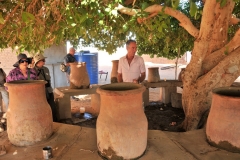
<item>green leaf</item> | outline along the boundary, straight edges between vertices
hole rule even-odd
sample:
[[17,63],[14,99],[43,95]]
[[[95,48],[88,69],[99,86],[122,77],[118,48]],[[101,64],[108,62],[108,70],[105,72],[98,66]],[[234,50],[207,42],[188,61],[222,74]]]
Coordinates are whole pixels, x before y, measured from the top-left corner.
[[180,0],[171,0],[172,4],[172,7],[175,9],[179,6]]
[[197,7],[195,3],[193,2],[191,2],[190,5],[190,14],[193,18],[194,17],[197,11]]
[[87,14],[83,15],[80,17],[80,23],[84,22],[87,18]]
[[23,11],[22,14],[22,20],[27,23],[32,21],[36,19],[35,18],[33,14],[26,12]]
[[103,20],[100,20],[99,23],[101,25],[105,24],[104,23]]
[[159,26],[158,29],[159,32],[162,32],[162,26]]
[[220,5],[222,7],[224,7],[226,5],[227,1],[228,0],[221,0]]
[[148,3],[144,2],[143,4],[142,2],[141,9],[143,10],[147,8],[149,6]]
[[128,27],[125,23],[123,26],[123,30],[126,31],[128,30]]
[[4,18],[2,17],[2,13],[0,13],[0,24],[4,24]]

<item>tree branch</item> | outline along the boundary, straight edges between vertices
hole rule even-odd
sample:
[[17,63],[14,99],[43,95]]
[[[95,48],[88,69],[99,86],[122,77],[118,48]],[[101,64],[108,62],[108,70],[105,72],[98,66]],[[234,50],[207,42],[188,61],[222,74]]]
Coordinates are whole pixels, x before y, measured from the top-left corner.
[[132,16],[136,15],[136,14],[142,10],[138,9],[134,9],[125,7],[120,4],[118,4],[115,8],[115,9],[124,14],[126,14]]
[[232,54],[233,51],[240,47],[240,42],[239,44],[240,38],[240,28],[235,34],[235,35],[230,42],[219,50],[216,51],[211,54],[204,59],[202,67],[202,72],[205,73],[212,69],[213,68],[223,59],[229,55]]
[[232,15],[230,19],[230,25],[235,25],[239,23],[240,21],[239,17],[238,19],[235,15]]
[[187,66],[185,72],[187,74],[185,74],[183,82],[184,86],[189,87],[194,83],[195,83],[201,74],[202,68],[202,63],[206,56],[208,52],[209,48],[209,43],[211,40],[212,35],[211,34],[214,28],[215,16],[214,12],[211,10],[214,10],[216,6],[217,5],[215,0],[213,1],[208,0],[208,1],[205,2],[205,6],[204,6],[202,19],[200,29],[199,35],[198,36],[194,43],[194,47],[192,51],[192,57],[190,62]]
[[[177,10],[175,10],[169,7],[165,7],[160,5],[154,5],[147,7],[144,11],[149,13],[151,14],[147,17],[143,18],[138,18],[138,23],[142,23],[146,20],[155,16],[160,12],[164,12],[163,13],[171,16],[177,19],[180,23],[179,25],[183,27],[186,31],[194,37],[196,38],[199,34],[199,30],[194,26],[188,17],[181,12]],[[124,14],[126,14],[132,16],[136,14],[142,10],[132,9],[130,9],[119,4],[118,3],[118,7],[116,7],[117,10]]]
[[214,10],[214,20],[213,29],[211,33],[211,39],[208,52],[208,55],[217,50],[218,50],[224,46],[227,42],[227,36],[229,25],[230,19],[232,15],[232,11],[234,7],[235,3],[233,1],[230,1],[223,7],[222,8],[218,2]]
[[0,31],[1,31],[3,27],[4,29],[4,27],[10,18],[10,16],[11,18],[20,6],[19,3],[13,10],[11,13],[6,16],[5,21],[3,25],[0,25]]
[[214,1],[207,0],[209,1],[205,1],[205,5],[204,5],[202,18],[200,28],[201,28],[200,31],[198,39],[199,37],[200,39],[205,38],[210,39],[211,32],[212,32],[216,16],[214,11],[217,4],[218,3],[214,0]]
[[240,48],[234,50],[231,54],[227,56],[221,61],[212,69],[208,73],[201,77],[197,80],[197,84],[195,84],[199,86],[199,88],[204,88],[206,87],[213,88],[225,86],[229,86],[239,77],[240,71],[240,55],[239,57]]

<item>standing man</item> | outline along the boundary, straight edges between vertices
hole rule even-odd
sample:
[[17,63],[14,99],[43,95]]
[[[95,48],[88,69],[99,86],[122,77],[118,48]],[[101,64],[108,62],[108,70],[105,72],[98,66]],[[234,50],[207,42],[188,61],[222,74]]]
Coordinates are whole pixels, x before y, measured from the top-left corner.
[[70,67],[70,63],[77,63],[77,61],[74,56],[75,52],[75,50],[72,46],[69,50],[69,52],[64,58],[64,64],[68,67],[66,73],[67,81],[69,84],[70,69],[71,71]]
[[[70,67],[70,63],[77,63],[77,61],[74,56],[75,52],[75,50],[72,46],[69,50],[69,52],[64,58],[64,64],[68,67],[66,72],[67,82],[68,83],[70,83],[69,77],[70,77],[71,68]],[[80,100],[74,96],[71,96],[71,98],[77,101]]]
[[127,82],[140,83],[144,80],[146,76],[145,72],[146,72],[145,66],[143,58],[135,54],[137,50],[137,44],[135,40],[129,40],[126,42],[126,46],[127,52],[126,56],[120,58],[118,68],[118,82]]

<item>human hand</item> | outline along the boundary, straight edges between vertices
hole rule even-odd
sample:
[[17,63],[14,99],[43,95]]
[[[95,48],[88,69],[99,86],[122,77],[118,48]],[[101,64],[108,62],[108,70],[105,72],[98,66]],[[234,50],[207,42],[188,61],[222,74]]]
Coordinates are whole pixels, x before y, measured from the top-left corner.
[[138,80],[137,79],[133,79],[133,83],[138,83]]

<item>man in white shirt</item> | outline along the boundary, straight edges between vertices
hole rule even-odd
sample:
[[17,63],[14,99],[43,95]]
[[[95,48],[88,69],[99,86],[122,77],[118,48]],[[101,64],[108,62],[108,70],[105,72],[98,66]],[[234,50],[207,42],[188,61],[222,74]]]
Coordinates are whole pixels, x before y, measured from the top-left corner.
[[118,82],[127,82],[140,83],[145,79],[146,75],[146,71],[144,62],[143,58],[135,54],[137,50],[137,44],[135,40],[129,40],[126,42],[126,46],[127,52],[126,56],[120,58],[118,66]]

